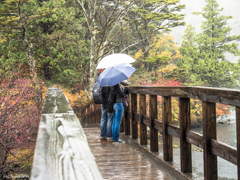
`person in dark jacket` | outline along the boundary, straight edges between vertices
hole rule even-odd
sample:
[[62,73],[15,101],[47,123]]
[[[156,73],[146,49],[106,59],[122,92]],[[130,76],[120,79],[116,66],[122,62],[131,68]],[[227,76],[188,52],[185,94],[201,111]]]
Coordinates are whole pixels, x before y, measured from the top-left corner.
[[[102,96],[105,101],[104,100],[104,104],[101,104],[101,113],[102,111],[100,126],[100,131],[101,129],[100,136],[100,141],[107,141],[112,142],[112,131],[113,115],[113,111],[109,112],[107,110],[107,105],[110,91],[110,87],[102,87],[107,89],[103,90],[102,89],[103,93]],[[105,69],[100,69],[98,73],[100,75],[103,71]]]
[[124,89],[120,83],[116,85],[111,87],[110,88],[110,92],[107,106],[107,110],[109,113],[113,111],[114,112],[113,119],[112,130],[112,134],[113,142],[121,143],[122,141],[119,140],[120,127],[123,114],[124,109],[122,101],[122,99],[127,93],[128,95],[128,89],[126,88]]

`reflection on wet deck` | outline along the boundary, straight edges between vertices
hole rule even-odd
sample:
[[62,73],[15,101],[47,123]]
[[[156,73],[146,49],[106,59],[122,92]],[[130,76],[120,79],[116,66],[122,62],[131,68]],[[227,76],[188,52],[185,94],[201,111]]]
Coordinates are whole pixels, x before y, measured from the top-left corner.
[[84,131],[87,137],[88,142],[92,152],[95,157],[100,170],[104,179],[147,179],[170,180],[174,179],[164,171],[160,169],[141,154],[137,150],[126,144],[118,143],[117,145],[116,143],[100,142],[99,137],[100,133],[100,129],[96,127],[90,128],[84,128]]

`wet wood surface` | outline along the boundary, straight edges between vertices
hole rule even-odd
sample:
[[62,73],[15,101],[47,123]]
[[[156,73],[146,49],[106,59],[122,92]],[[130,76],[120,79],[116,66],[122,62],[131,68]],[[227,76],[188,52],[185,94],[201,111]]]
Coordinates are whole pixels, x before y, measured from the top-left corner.
[[99,138],[100,134],[100,130],[99,127],[91,127],[87,128],[83,128],[85,133],[91,150],[96,159],[95,159],[101,172],[104,179],[151,179],[166,180],[170,180],[175,179],[169,175],[164,171],[158,168],[155,164],[150,161],[142,154],[138,150],[133,148],[125,143],[113,143],[104,141],[100,142]]
[[34,156],[31,173],[31,180],[82,180],[86,179],[99,180],[103,179],[93,155],[90,149],[82,127],[77,117],[74,113],[62,91],[58,88],[48,88],[41,116]]

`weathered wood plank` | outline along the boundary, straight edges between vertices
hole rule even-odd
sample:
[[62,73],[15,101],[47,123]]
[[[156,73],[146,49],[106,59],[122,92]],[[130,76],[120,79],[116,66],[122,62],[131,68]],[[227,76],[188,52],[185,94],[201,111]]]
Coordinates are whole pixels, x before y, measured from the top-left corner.
[[[34,157],[31,175],[31,179],[33,180],[52,179],[56,180],[69,179],[73,180],[82,179],[103,179],[101,174],[95,161],[95,159],[88,145],[87,139],[81,126],[79,121],[66,100],[59,101],[57,96],[53,97],[48,94],[55,94],[51,88],[47,93],[46,99],[44,104],[45,114],[42,114],[40,123]],[[62,93],[60,89],[53,89],[57,92],[56,94],[63,97]],[[58,113],[60,112],[69,112],[67,113]],[[51,101],[56,102],[58,103],[51,103]]]
[[130,116],[129,118],[130,114],[129,116],[130,113],[129,112],[130,106],[126,107],[124,107],[124,111],[125,123],[125,135],[130,135]]
[[162,121],[158,121],[157,119],[154,119],[154,128],[161,132],[162,132],[163,127],[161,126],[163,126]]
[[134,87],[129,87],[131,92],[134,93],[144,94],[155,95],[167,96],[182,97],[187,97],[187,94],[181,91],[180,87],[168,87],[164,86],[160,87],[152,86],[132,86]]
[[45,103],[42,110],[42,114],[60,113],[66,113],[73,112],[73,111],[70,106],[69,107],[68,101],[64,94],[62,93],[61,89],[57,88],[48,88],[48,93],[46,95],[45,99]]
[[139,101],[139,114],[140,130],[140,144],[143,145],[147,145],[147,127],[143,122],[143,117],[146,116],[146,95],[142,94],[140,94]]
[[188,98],[179,98],[179,112],[180,130],[180,150],[181,156],[180,154],[181,162],[181,171],[184,173],[188,172],[192,172],[192,161],[191,148],[191,144],[186,141],[186,130],[190,130],[191,129],[190,112],[190,99]]
[[[99,128],[93,127],[95,128],[84,128],[85,133],[89,142],[89,147],[90,145],[91,150],[95,157],[100,170],[104,179],[123,180],[121,179],[128,180],[142,180],[146,179],[146,180],[150,179],[169,180],[176,179],[171,175],[175,172],[169,172],[161,166],[162,167],[157,167],[151,159],[150,162],[147,156],[143,153],[139,153],[140,151],[131,141],[129,146],[128,140],[138,143],[138,141],[134,140],[127,136],[120,134],[120,138],[126,142],[118,144],[114,143],[100,143],[99,136],[100,132]],[[177,174],[178,180],[183,179],[187,179],[182,177],[180,173],[174,173]]]
[[180,128],[178,128],[178,127],[171,124],[168,124],[167,127],[167,132],[168,134],[178,138],[180,138]]
[[146,116],[143,116],[143,123],[149,127],[150,127],[150,118]]
[[133,93],[131,93],[131,104],[132,120],[132,139],[138,139],[138,122],[135,115],[137,112],[137,94]]
[[226,144],[213,139],[211,139],[211,151],[213,154],[218,156],[236,165],[237,165],[237,152],[236,148],[234,148]]
[[125,126],[125,116],[123,115],[120,127],[120,132],[124,132]]
[[150,95],[149,102],[149,108],[150,124],[150,151],[154,152],[158,152],[158,130],[154,128],[154,119],[157,119],[157,96],[153,95]]
[[203,143],[204,139],[203,141],[203,136],[200,134],[190,130],[186,130],[186,140],[187,142],[199,147],[203,149]]
[[218,179],[217,168],[217,156],[212,153],[211,152],[211,139],[216,139],[216,104],[214,103],[207,102],[203,101],[202,103],[203,121],[203,129],[204,149],[204,178],[207,180],[216,180]]
[[131,92],[136,93],[147,94],[154,95],[169,96],[173,97],[190,98],[215,103],[220,103],[228,105],[236,106],[240,107],[240,91],[235,89],[218,88],[206,87],[193,87],[175,86],[169,87],[171,86],[162,86],[158,87],[154,86],[155,87],[147,86],[149,87],[139,86],[135,86],[133,87],[129,87]]
[[171,124],[172,122],[171,102],[171,97],[167,97],[163,96],[162,102],[163,106],[162,105],[163,109],[162,111],[163,115],[162,114],[163,122],[163,157],[165,161],[172,161],[173,159],[173,153],[172,140],[172,136],[168,134],[168,130],[167,126]]
[[238,180],[240,180],[240,107],[236,107],[236,134],[237,138],[236,136],[237,142],[237,164],[238,168],[237,166],[238,174]]

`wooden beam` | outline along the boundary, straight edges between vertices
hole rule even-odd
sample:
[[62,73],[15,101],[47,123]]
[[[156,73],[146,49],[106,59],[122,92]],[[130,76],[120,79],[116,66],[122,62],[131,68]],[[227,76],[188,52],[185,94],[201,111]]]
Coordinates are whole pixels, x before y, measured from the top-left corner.
[[131,109],[132,115],[132,119],[131,123],[132,121],[132,127],[131,125],[132,129],[132,139],[138,139],[138,123],[136,118],[135,113],[137,113],[137,94],[133,93],[131,93]]
[[180,130],[180,148],[181,170],[183,173],[192,172],[192,159],[191,148],[191,144],[186,141],[186,130],[190,130],[191,129],[190,112],[190,99],[188,98],[179,98],[179,112]]
[[202,108],[203,118],[203,129],[204,149],[204,176],[205,180],[216,180],[218,179],[217,166],[217,156],[212,153],[211,150],[211,139],[217,140],[216,139],[216,104],[214,103],[207,102],[203,101],[202,104],[203,110]]
[[186,140],[187,142],[199,147],[203,149],[203,143],[204,139],[203,141],[203,136],[200,134],[190,130],[186,130]]
[[154,128],[154,119],[157,119],[158,114],[157,113],[157,96],[155,95],[150,95],[149,102],[149,108],[150,124],[150,151],[154,152],[158,152],[158,130]]
[[[82,179],[103,179],[94,157],[90,149],[82,127],[81,127],[78,119],[65,99],[57,103],[52,103],[57,101],[58,95],[63,95],[62,91],[57,88],[49,88],[47,92],[46,100],[44,103],[44,108],[48,111],[43,111],[40,122],[38,132],[37,140],[34,155],[30,180],[55,179],[69,179],[73,180]],[[48,98],[50,94],[56,94],[56,97]],[[58,108],[61,108],[61,113],[60,113]],[[50,114],[50,108],[53,111]]]
[[125,123],[125,135],[130,135],[130,118],[129,114],[130,114],[129,110],[130,108],[130,104],[128,107],[124,107],[124,111]]
[[129,87],[131,92],[136,93],[146,94],[153,95],[169,96],[174,97],[188,98],[200,100],[214,103],[218,103],[240,107],[240,90],[233,89],[205,87],[195,87],[175,86],[171,86],[173,87],[167,86],[150,86],[146,87],[142,86],[132,86],[134,87]]
[[171,124],[172,122],[171,104],[171,97],[167,97],[163,96],[162,102],[163,106],[162,105],[163,109],[162,111],[163,115],[162,114],[163,122],[163,157],[165,161],[172,161],[173,159],[173,153],[172,140],[172,136],[168,134],[167,126]]
[[147,145],[147,127],[143,122],[143,117],[146,116],[146,95],[144,94],[140,94],[139,101],[139,114],[140,130],[140,145]]
[[143,116],[143,122],[146,126],[150,127],[150,118],[146,116]]
[[234,148],[226,144],[213,139],[211,139],[211,153],[213,153],[213,154],[222,158],[236,165],[237,165],[237,152],[236,148]]
[[238,180],[240,180],[240,107],[236,107],[236,132],[237,138],[236,136],[237,142],[237,164],[238,176]]
[[154,119],[154,128],[161,132],[162,132],[162,126],[163,128],[162,121],[158,121],[157,119]]
[[178,128],[178,127],[171,124],[168,124],[167,127],[167,132],[168,134],[178,138],[180,138],[180,128]]

